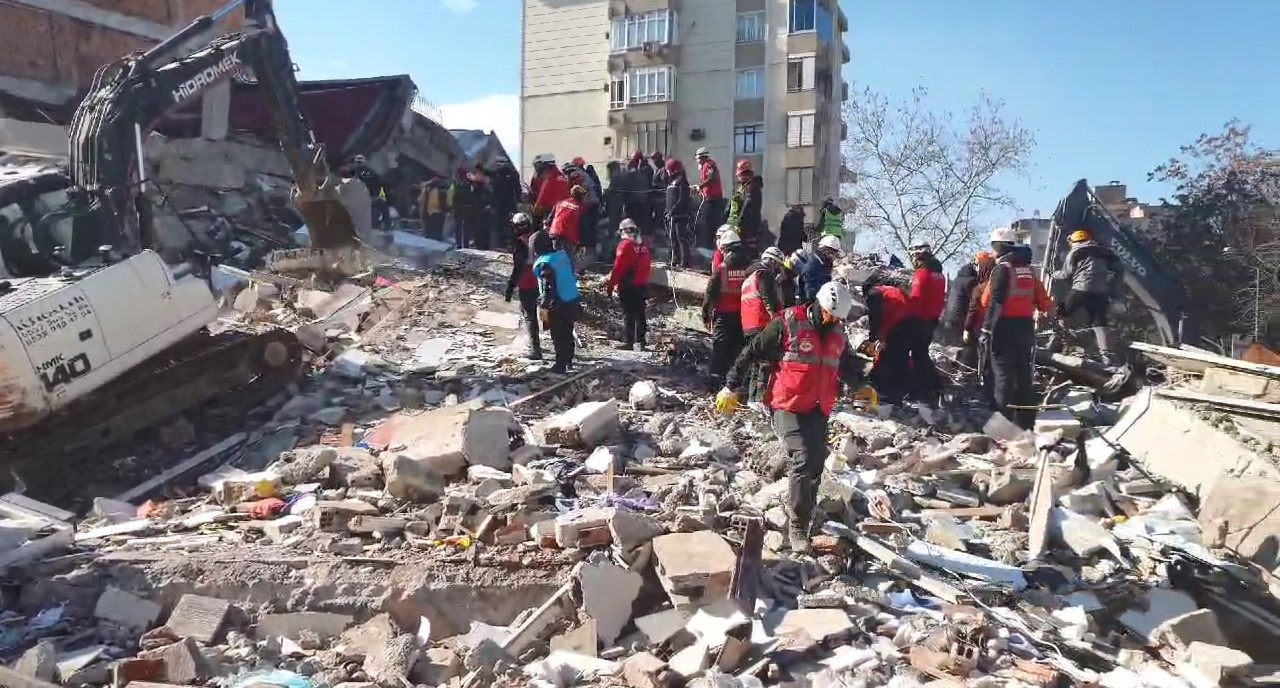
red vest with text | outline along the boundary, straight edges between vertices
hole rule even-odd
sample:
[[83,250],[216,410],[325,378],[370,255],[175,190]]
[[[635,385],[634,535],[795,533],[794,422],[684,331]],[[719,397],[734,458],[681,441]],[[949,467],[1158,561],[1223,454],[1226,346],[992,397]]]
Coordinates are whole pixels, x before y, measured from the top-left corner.
[[771,383],[768,403],[771,408],[796,413],[808,413],[819,407],[824,414],[830,414],[836,401],[839,387],[839,364],[847,344],[843,328],[831,327],[824,338],[820,337],[818,327],[810,320],[807,306],[794,306],[782,314],[784,327],[782,359]]
[[719,272],[720,276],[720,290],[716,308],[716,313],[735,313],[741,310],[741,296],[743,285],[748,275],[748,269],[731,269],[723,265]]
[[749,332],[763,329],[771,319],[760,291],[760,278],[762,271],[758,269],[748,277],[743,284],[740,298],[742,327],[744,331]]
[[[1012,265],[1007,264],[997,265],[997,269],[1009,270],[1010,283],[1008,292],[1000,314],[1001,318],[1012,318],[1029,319],[1033,317],[1038,304],[1046,311],[1048,310],[1047,299],[1043,294],[1043,289],[1033,269],[1026,265]],[[991,280],[989,280],[984,292],[981,304],[984,309],[989,308],[991,301]]]

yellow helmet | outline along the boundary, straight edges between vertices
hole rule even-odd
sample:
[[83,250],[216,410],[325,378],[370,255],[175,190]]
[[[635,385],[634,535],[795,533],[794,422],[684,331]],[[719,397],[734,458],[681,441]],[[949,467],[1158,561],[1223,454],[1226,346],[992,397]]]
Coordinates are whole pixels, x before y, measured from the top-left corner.
[[1069,237],[1069,241],[1072,243],[1081,243],[1086,242],[1092,239],[1091,233],[1086,229],[1080,229],[1073,232]]

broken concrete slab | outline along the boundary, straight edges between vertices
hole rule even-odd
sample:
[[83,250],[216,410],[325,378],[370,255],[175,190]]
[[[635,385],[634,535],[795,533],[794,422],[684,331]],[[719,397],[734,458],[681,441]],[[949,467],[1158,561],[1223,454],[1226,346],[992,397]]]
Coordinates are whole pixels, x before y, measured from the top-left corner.
[[293,612],[289,613],[266,614],[260,619],[256,627],[256,634],[259,639],[278,637],[296,639],[306,632],[323,639],[339,636],[355,621],[351,615],[323,612]]
[[179,638],[189,637],[207,645],[213,643],[219,638],[231,606],[231,602],[221,599],[191,594],[186,594],[179,599],[165,624],[166,629]]
[[57,674],[57,647],[51,640],[42,639],[21,655],[13,667],[15,671],[25,676],[44,681],[55,681]]
[[409,417],[397,426],[390,436],[389,448],[425,465],[432,473],[447,477],[461,474],[470,464],[484,465],[506,471],[511,469],[509,431],[516,425],[512,413],[505,408],[487,407],[481,402],[470,402],[466,404],[444,407]]
[[594,619],[600,643],[605,646],[611,645],[617,639],[625,625],[631,620],[633,603],[638,595],[644,579],[636,572],[608,563],[584,566],[579,571],[578,580],[583,600],[583,611]]
[[542,436],[544,444],[557,445],[573,448],[593,448],[611,434],[619,429],[619,408],[616,400],[585,402],[559,415],[546,420],[536,426],[534,431]]
[[510,330],[516,330],[520,329],[521,323],[521,317],[519,313],[513,312],[503,312],[484,310],[476,312],[471,323],[484,326]]
[[841,609],[820,609],[797,609],[786,612],[779,621],[774,631],[775,636],[790,639],[796,646],[809,646],[822,643],[828,640],[844,636],[853,630],[854,624],[848,613]]
[[1219,686],[1226,685],[1233,679],[1243,678],[1254,662],[1247,653],[1233,648],[1194,640],[1187,648],[1179,669],[1189,668],[1203,681],[1203,685]]
[[444,494],[445,484],[445,477],[434,470],[427,462],[419,460],[407,455],[389,451],[380,455],[381,468],[387,493],[398,499],[421,502],[434,500]]
[[1167,619],[1158,624],[1148,637],[1150,641],[1169,650],[1174,654],[1185,652],[1193,642],[1224,646],[1230,644],[1219,626],[1217,615],[1212,609],[1202,608]]
[[1194,598],[1184,592],[1159,588],[1152,588],[1134,606],[1119,615],[1119,621],[1140,637],[1152,643],[1156,642],[1155,632],[1165,623],[1187,614],[1197,611],[1198,606]]
[[690,533],[674,533],[660,536],[651,541],[659,579],[677,607],[688,598],[699,598],[712,599],[727,596],[732,572],[736,565],[736,556],[727,542],[714,531],[699,531]]
[[1280,567],[1280,552],[1275,545],[1280,539],[1280,514],[1275,506],[1280,503],[1280,481],[1264,477],[1245,477],[1221,476],[1202,496],[1197,520],[1204,533],[1225,532],[1224,545],[1270,571]]
[[662,611],[636,618],[634,622],[637,628],[646,638],[649,645],[661,645],[685,628],[692,616],[692,612],[686,608],[677,608]]
[[622,671],[624,679],[631,688],[666,688],[669,684],[666,675],[669,671],[667,662],[648,652],[642,652],[626,659],[623,663]]
[[1074,417],[1071,412],[1061,409],[1044,409],[1037,414],[1035,425],[1035,433],[1040,434],[1061,431],[1064,439],[1072,440],[1078,438],[1083,428],[1081,421]]
[[362,667],[364,671],[375,683],[385,686],[406,686],[408,677],[419,657],[421,649],[417,640],[412,634],[402,634],[379,646],[369,650]]
[[201,653],[199,647],[193,638],[185,638],[180,641],[158,649],[140,652],[137,658],[147,660],[160,660],[163,664],[161,680],[181,685],[193,685],[201,682],[212,675],[211,667]]
[[609,529],[614,543],[625,552],[648,543],[654,538],[666,532],[666,527],[655,518],[646,514],[619,508],[612,513],[608,520]]
[[160,605],[113,587],[108,587],[99,597],[95,606],[94,617],[112,622],[122,627],[137,631],[145,631],[151,629],[161,612]]

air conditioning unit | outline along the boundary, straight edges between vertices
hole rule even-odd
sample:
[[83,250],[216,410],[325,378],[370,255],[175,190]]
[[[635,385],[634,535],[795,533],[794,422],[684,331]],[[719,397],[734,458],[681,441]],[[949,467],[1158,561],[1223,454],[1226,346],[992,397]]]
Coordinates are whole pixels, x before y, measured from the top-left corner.
[[695,128],[690,131],[689,137],[691,141],[703,141],[706,137],[706,133],[705,129],[701,128]]
[[643,52],[648,55],[654,54],[659,46],[655,43],[651,41],[643,43]]

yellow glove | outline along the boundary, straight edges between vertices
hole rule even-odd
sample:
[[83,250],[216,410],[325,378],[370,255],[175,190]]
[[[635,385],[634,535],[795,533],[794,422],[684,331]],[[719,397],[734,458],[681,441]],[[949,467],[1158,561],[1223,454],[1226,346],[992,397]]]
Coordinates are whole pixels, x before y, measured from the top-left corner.
[[538,313],[540,323],[544,329],[549,327],[551,316],[550,309],[544,308],[539,308]]
[[972,334],[970,330],[965,330],[962,335],[962,341],[965,346],[972,344]]
[[868,385],[863,387],[854,393],[852,400],[855,404],[860,402],[865,404],[870,409],[875,410],[879,405],[879,400],[877,391],[872,387]]
[[731,415],[741,408],[741,403],[738,395],[726,387],[717,393],[715,402],[717,411],[725,415]]

